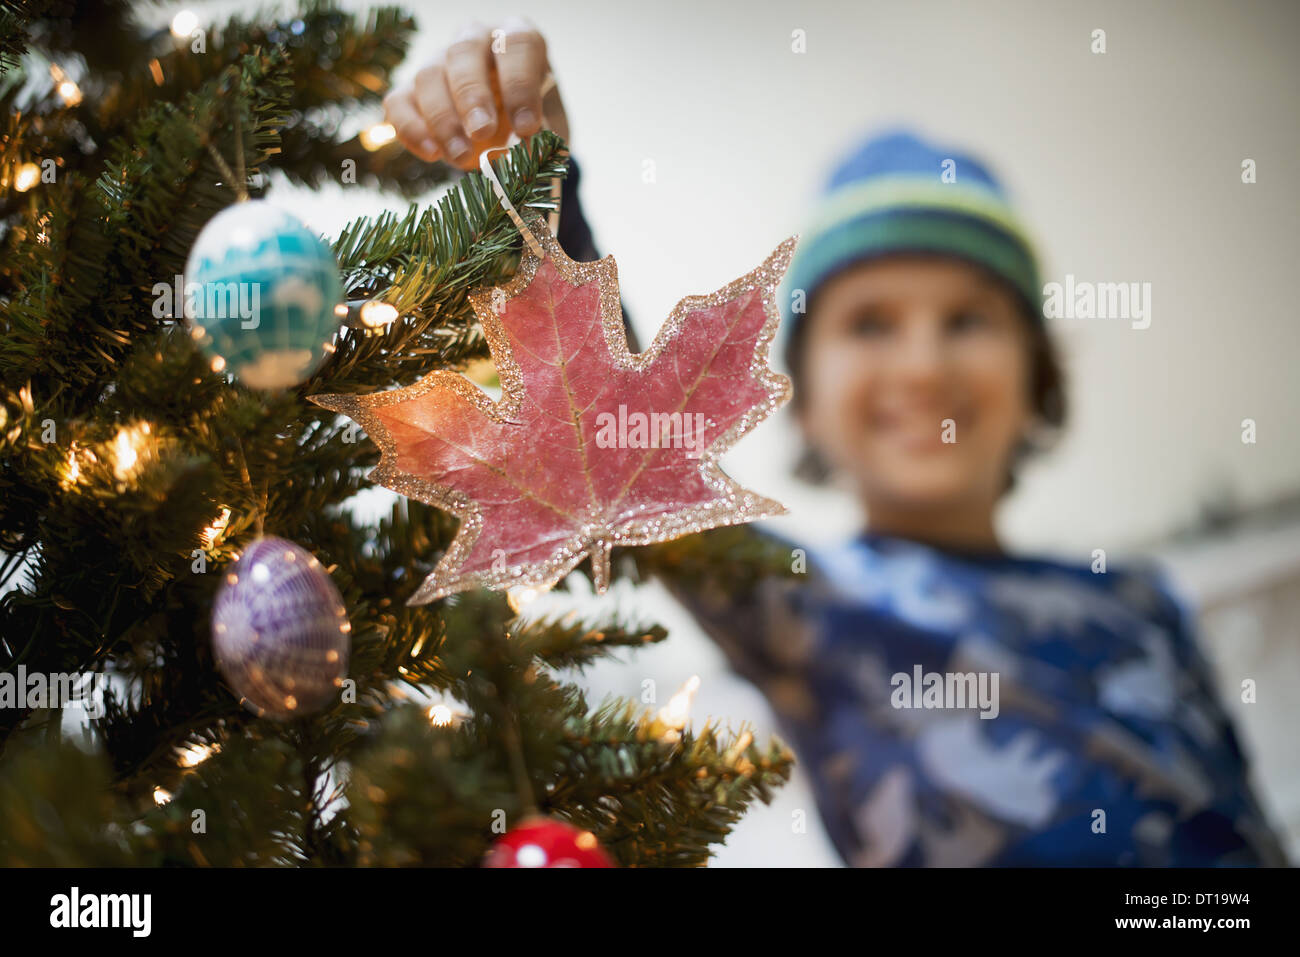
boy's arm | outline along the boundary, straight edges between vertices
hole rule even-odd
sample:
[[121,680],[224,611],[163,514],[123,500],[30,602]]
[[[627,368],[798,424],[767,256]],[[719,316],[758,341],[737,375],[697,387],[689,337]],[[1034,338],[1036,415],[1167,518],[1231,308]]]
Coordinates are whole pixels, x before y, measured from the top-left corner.
[[[556,237],[561,247],[571,259],[582,262],[590,262],[602,258],[597,250],[591,228],[586,219],[580,198],[581,169],[572,152],[569,157],[569,171],[561,189],[560,219]],[[636,335],[620,296],[620,305],[623,309],[624,324],[629,348],[633,353],[641,351]]]
[[686,608],[726,656],[732,669],[773,696],[784,697],[792,676],[814,640],[805,618],[799,614],[800,598],[810,576],[798,573],[801,561],[788,542],[751,524],[718,528],[654,546],[634,550],[639,573],[658,578],[673,597]]

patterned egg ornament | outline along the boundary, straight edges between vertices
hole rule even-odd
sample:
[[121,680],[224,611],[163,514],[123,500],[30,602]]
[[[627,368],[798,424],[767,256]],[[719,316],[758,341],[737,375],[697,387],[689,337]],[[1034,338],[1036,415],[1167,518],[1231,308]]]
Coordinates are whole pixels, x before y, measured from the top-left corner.
[[221,674],[255,714],[284,720],[315,712],[337,700],[349,660],[351,627],[341,595],[318,560],[298,545],[277,537],[263,537],[252,543],[226,572],[212,609],[211,628],[214,653]]
[[336,310],[344,295],[332,249],[295,216],[262,200],[236,203],[217,214],[201,231],[192,248],[185,269],[185,314],[191,325],[191,334],[217,371],[228,370],[248,387],[269,390],[287,388],[305,381],[321,363],[340,322]]

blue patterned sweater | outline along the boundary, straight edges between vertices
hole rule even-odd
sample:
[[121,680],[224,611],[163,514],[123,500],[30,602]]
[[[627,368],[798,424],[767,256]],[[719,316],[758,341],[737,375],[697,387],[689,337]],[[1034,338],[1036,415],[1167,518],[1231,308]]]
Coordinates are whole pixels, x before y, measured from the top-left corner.
[[772,581],[750,597],[722,596],[689,586],[669,585],[729,657],[732,667],[764,690],[813,786],[827,832],[846,863],[861,866],[1147,866],[1286,865],[1285,857],[1248,784],[1243,754],[1179,605],[1153,575],[1005,556],[955,554],[907,541],[864,534],[839,547],[812,551],[807,582]]

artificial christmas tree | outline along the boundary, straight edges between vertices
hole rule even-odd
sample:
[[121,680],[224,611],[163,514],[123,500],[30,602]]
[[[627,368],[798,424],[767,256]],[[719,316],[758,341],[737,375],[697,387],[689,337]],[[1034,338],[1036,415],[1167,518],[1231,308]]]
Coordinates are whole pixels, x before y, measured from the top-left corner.
[[[404,54],[414,21],[391,7],[360,17],[318,3],[281,22],[183,30],[179,38],[124,3],[0,3],[0,97],[6,114],[0,165],[0,675],[109,675],[101,706],[89,707],[89,735],[66,734],[58,701],[22,690],[0,713],[0,865],[478,864],[503,835],[539,815],[576,828],[619,865],[700,865],[754,799],[764,800],[790,774],[791,754],[777,741],[761,747],[745,728],[729,738],[710,725],[693,732],[618,700],[593,708],[561,672],[613,651],[665,639],[665,630],[622,621],[520,620],[501,592],[471,591],[423,605],[407,603],[457,537],[453,515],[405,498],[377,525],[357,520],[347,506],[381,456],[347,419],[309,400],[409,386],[436,370],[462,370],[490,355],[470,293],[508,282],[520,265],[522,238],[483,176],[467,174],[432,207],[354,221],[332,244],[344,297],[337,336],[298,366],[259,360],[257,339],[211,348],[202,318],[186,320],[174,288],[204,226],[239,198],[257,202],[277,178],[310,188],[351,171],[356,180],[417,197],[455,173],[363,135],[338,135],[340,118],[377,102]],[[633,551],[614,550],[612,566],[620,575],[686,577],[731,590],[789,568],[788,552],[735,526]],[[494,165],[513,206],[546,208],[567,164],[564,142],[545,130]],[[443,694],[464,708],[461,717],[415,705],[410,690]],[[240,367],[261,370],[251,382],[227,365],[237,347]]]

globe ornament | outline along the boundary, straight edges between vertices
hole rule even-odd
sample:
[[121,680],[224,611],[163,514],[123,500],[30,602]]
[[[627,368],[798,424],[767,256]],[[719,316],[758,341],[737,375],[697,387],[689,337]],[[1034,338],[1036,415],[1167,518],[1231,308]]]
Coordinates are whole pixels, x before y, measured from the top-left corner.
[[319,366],[340,323],[337,310],[343,295],[336,261],[329,246],[292,214],[260,200],[236,203],[216,215],[200,233],[191,250],[185,269],[185,311],[194,338],[217,371],[228,371],[250,388],[270,390],[287,388],[305,381]]
[[278,537],[264,537],[253,542],[227,571],[212,609],[211,628],[214,654],[219,671],[251,711],[282,721],[314,712],[337,701],[349,661],[351,627],[341,595],[319,561],[300,546]]

